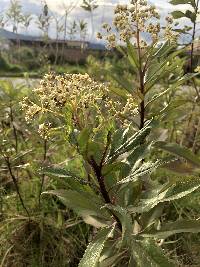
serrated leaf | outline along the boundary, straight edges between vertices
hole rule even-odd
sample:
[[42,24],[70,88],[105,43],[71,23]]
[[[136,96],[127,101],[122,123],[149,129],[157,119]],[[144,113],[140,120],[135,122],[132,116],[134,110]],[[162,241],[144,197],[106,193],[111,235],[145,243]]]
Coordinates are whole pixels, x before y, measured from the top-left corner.
[[156,147],[171,153],[186,160],[191,163],[198,167],[200,167],[200,159],[188,149],[179,145],[175,143],[169,143],[161,141],[155,143],[155,147]]
[[122,243],[124,242],[128,242],[129,239],[132,233],[132,220],[131,216],[126,209],[120,206],[116,206],[108,204],[104,206],[110,210],[114,211],[117,216],[119,219],[121,223],[122,229]]
[[49,195],[53,195],[59,198],[62,203],[67,207],[73,210],[79,215],[83,217],[86,221],[92,221],[87,218],[93,216],[97,221],[97,218],[100,218],[100,222],[101,224],[103,219],[105,224],[106,224],[106,220],[109,220],[110,216],[108,214],[105,210],[100,210],[101,208],[104,204],[97,196],[86,191],[87,192],[78,192],[71,190],[50,190],[52,191],[43,192],[42,196],[43,195],[47,194]]
[[158,48],[156,50],[153,55],[153,59],[154,58],[156,59],[161,58],[169,54],[172,50],[173,48],[174,50],[174,46],[173,46],[167,41],[165,42]]
[[137,147],[131,152],[127,158],[126,162],[128,163],[131,168],[132,168],[137,161],[143,159],[150,149],[150,147],[152,143],[146,143],[148,144],[144,144],[140,145]]
[[133,242],[132,247],[132,254],[136,261],[138,267],[163,267],[175,267],[175,265],[166,258],[162,250],[157,246],[155,244],[152,240],[148,240],[148,239],[142,242]]
[[200,231],[200,221],[196,220],[183,220],[183,219],[175,222],[171,222],[166,224],[162,226],[160,230],[152,230],[148,232],[143,232],[142,235],[144,237],[152,237],[162,239],[164,239],[175,234],[182,233],[199,233]]
[[186,74],[182,77],[180,78],[175,82],[168,88],[162,92],[154,95],[151,99],[147,102],[146,107],[150,104],[152,103],[172,90],[177,88],[177,87],[181,85],[187,81],[195,77],[196,76],[198,75],[193,73],[189,73],[187,74]]
[[79,134],[77,138],[77,140],[80,152],[83,153],[85,153],[86,152],[89,139],[89,138],[91,134],[91,130],[90,128],[86,128],[82,130]]
[[150,162],[147,162],[143,163],[141,167],[137,169],[133,172],[127,177],[119,181],[117,184],[123,184],[137,181],[139,177],[143,176],[147,174],[149,174],[156,169],[166,162],[161,160],[158,160],[158,161],[154,163]]
[[124,142],[110,155],[110,159],[108,160],[113,161],[111,160],[115,159],[124,153],[129,151],[133,149],[135,147],[144,142],[145,139],[149,134],[151,130],[151,125],[152,121],[149,121],[145,127],[137,132],[132,136],[129,138]]
[[114,263],[116,266],[117,261],[119,260],[122,255],[123,257],[124,252],[120,252],[122,253],[117,253],[117,254],[108,258],[107,258],[104,260],[100,262],[98,267],[113,267]]
[[53,176],[61,178],[73,179],[81,183],[82,184],[87,184],[87,182],[82,179],[84,178],[79,177],[71,172],[67,170],[59,168],[43,168],[42,170],[42,174],[43,172],[44,174]]
[[140,221],[142,225],[142,228],[145,229],[148,227],[149,227],[155,223],[156,219],[157,219],[163,214],[164,204],[165,203],[161,203],[155,207],[148,212],[146,212],[142,214],[141,215]]
[[[182,177],[179,178],[181,182],[181,178],[184,182],[184,178],[185,174],[187,176],[190,174],[198,174],[199,171],[200,173],[200,168],[198,168],[192,164],[188,162],[186,162],[182,160],[174,160],[174,161],[163,165],[162,167],[163,167],[173,172],[177,173],[182,174]],[[171,180],[170,176],[169,179],[170,180]],[[173,176],[172,179],[173,181]]]
[[142,199],[139,206],[135,207],[129,207],[128,210],[134,213],[136,212],[140,212],[140,213],[144,212],[148,212],[160,203],[169,202],[175,200],[180,199],[190,194],[200,188],[200,179],[196,178],[198,179],[186,181],[182,183],[178,183],[173,185],[167,186],[167,185],[162,187],[164,188],[158,190],[152,191],[151,194],[150,198]]
[[112,229],[106,228],[108,229],[102,229],[97,235],[94,241],[91,242],[88,246],[84,254],[84,255],[79,264],[78,267],[98,267],[99,259],[102,252],[105,244],[107,240],[112,233],[113,231],[113,227]]

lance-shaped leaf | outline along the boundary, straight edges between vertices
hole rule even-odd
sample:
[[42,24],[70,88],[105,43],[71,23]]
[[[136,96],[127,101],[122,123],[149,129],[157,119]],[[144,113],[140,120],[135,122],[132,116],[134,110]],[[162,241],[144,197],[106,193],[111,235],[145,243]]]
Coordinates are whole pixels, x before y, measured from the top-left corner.
[[161,141],[155,143],[155,147],[156,147],[171,153],[186,160],[194,165],[198,167],[200,167],[200,158],[191,152],[190,150],[175,143],[169,143]]
[[174,19],[178,19],[183,17],[187,17],[184,15],[186,14],[181,11],[174,11],[171,13],[174,18]]
[[131,150],[135,147],[142,143],[149,134],[151,130],[151,125],[152,121],[149,121],[145,127],[137,132],[132,136],[129,138],[114,151],[112,155],[110,155],[110,160],[116,159],[118,157],[122,154]]
[[126,78],[121,75],[118,75],[118,73],[114,73],[113,71],[110,71],[109,74],[119,85],[129,93],[132,94],[134,89],[133,83],[132,83]]
[[193,23],[196,21],[196,17],[197,18],[195,13],[189,10],[187,10],[185,14],[186,17],[190,19]]
[[189,4],[192,2],[189,0],[171,0],[170,3],[174,5],[185,4]]
[[145,240],[140,242],[134,242],[133,240],[132,247],[132,255],[135,259],[137,263],[137,266],[142,267],[162,267],[175,267],[175,265],[166,257],[165,256],[161,248],[158,247],[152,240],[148,239]]
[[128,57],[129,60],[131,64],[134,68],[139,68],[139,64],[137,51],[135,47],[128,41],[127,43]]
[[102,229],[97,235],[94,241],[91,242],[88,246],[84,254],[84,255],[79,264],[78,267],[97,267],[99,262],[100,256],[103,250],[105,244],[109,237],[113,235],[112,234],[114,230],[114,228],[108,229],[110,228],[105,228],[107,229]]
[[93,224],[94,220],[98,221],[98,217],[100,219],[99,220],[98,224],[103,226],[104,225],[105,226],[110,218],[110,217],[106,210],[101,210],[101,207],[105,204],[98,197],[91,193],[86,191],[87,192],[78,192],[71,190],[50,190],[52,191],[43,192],[43,194],[53,195],[59,198],[60,201],[67,207],[73,210],[79,215],[83,217],[83,219],[87,222],[92,222],[90,223],[96,227],[96,222]]
[[177,88],[177,87],[181,85],[187,81],[195,77],[196,76],[198,75],[193,73],[189,73],[180,78],[175,82],[168,88],[162,92],[159,93],[154,95],[151,99],[147,102],[146,107],[150,104],[157,100],[161,97],[168,93],[170,91]]
[[123,255],[124,254],[123,250],[121,253],[116,253],[114,256],[108,257],[102,261],[101,260],[100,258],[100,262],[98,267],[110,267],[114,265],[114,264],[116,265],[117,263]]
[[160,203],[173,201],[174,200],[180,199],[186,196],[200,188],[200,182],[199,178],[197,178],[193,180],[184,181],[184,183],[179,183],[172,185],[168,187],[167,186],[163,186],[163,188],[159,190],[153,190],[149,193],[150,197],[148,199],[147,197],[141,200],[140,205],[136,207],[129,206],[128,210],[133,213],[138,212],[142,213],[143,212],[148,212]]
[[154,230],[143,232],[141,235],[144,237],[151,237],[155,238],[164,239],[175,234],[182,233],[199,233],[200,231],[200,220],[182,220],[184,219],[168,223],[162,226],[160,230]]
[[129,176],[119,181],[117,184],[123,184],[137,181],[139,177],[143,176],[147,174],[149,174],[156,169],[161,166],[161,165],[166,163],[166,161],[164,160],[159,160],[155,162],[147,162],[142,164],[141,167],[140,167],[132,172]]
[[91,129],[89,128],[85,128],[78,134],[77,141],[79,148],[80,152],[84,154],[86,152],[87,148],[87,147],[91,133]]
[[116,214],[120,221],[122,228],[122,243],[125,242],[129,242],[131,236],[133,232],[132,224],[132,220],[131,216],[126,209],[120,206],[116,206],[108,204],[104,206],[110,210],[114,211],[115,215]]
[[168,42],[170,41],[168,41],[164,42],[159,48],[158,47],[152,56],[152,58],[156,58],[155,59],[161,58],[169,54],[169,53],[176,47],[172,45]]
[[[156,58],[151,61],[151,64],[149,64],[148,69],[145,76],[145,93],[147,93],[156,83],[157,82],[165,76],[171,66],[170,62],[173,62],[174,58],[178,55],[184,50],[180,49],[179,49],[169,55],[170,56],[159,58],[161,59]],[[172,65],[172,66],[174,69],[177,67]]]
[[43,173],[47,175],[54,176],[59,178],[63,178],[70,179],[77,181],[82,184],[87,184],[87,182],[82,179],[84,178],[79,177],[75,174],[70,171],[66,170],[67,169],[55,168],[44,168],[42,169],[42,173]]

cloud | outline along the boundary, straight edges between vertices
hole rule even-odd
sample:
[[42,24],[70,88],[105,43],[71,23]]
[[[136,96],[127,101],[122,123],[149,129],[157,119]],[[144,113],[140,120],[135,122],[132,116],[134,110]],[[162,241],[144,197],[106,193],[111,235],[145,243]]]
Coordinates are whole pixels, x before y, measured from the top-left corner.
[[[81,7],[82,0],[46,0],[50,10],[51,15],[52,13],[61,18],[65,14],[65,10],[69,11],[68,22],[68,28],[74,20],[78,21],[84,19],[88,24],[88,36],[92,35],[91,34],[91,18],[89,12],[84,11]],[[128,0],[98,0],[98,5],[99,5],[98,9],[94,10],[94,27],[96,32],[100,30],[101,26],[104,21],[111,22],[113,15],[113,8],[116,4],[121,3],[128,3]],[[42,3],[45,0],[20,0],[21,4],[23,8],[23,12],[30,13],[34,16],[35,21],[37,17],[42,11]],[[183,10],[185,9],[185,5],[176,6],[172,6],[167,0],[150,0],[149,2],[156,5],[160,12],[162,17],[166,16],[167,14],[175,9]],[[29,30],[29,34],[34,35],[41,35],[41,31],[37,28],[36,24],[33,20]],[[4,11],[8,8],[10,0],[0,0],[1,2],[0,11]],[[49,32],[51,37],[55,38],[55,26],[52,22]],[[23,33],[24,29],[22,26],[19,30]],[[182,24],[184,24],[186,20],[182,20]],[[11,29],[11,26],[8,26],[8,29]]]

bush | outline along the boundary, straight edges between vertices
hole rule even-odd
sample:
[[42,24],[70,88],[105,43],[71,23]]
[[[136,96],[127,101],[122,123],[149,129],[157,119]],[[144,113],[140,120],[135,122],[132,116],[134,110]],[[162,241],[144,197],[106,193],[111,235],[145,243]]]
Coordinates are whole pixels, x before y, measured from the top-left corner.
[[16,64],[13,64],[9,63],[5,56],[1,55],[0,58],[0,72],[13,72],[18,73],[23,71],[23,68],[20,66]]
[[37,53],[32,49],[28,47],[20,47],[20,48],[16,50],[13,54],[13,57],[17,59],[18,59],[19,62],[28,70],[36,69],[40,67],[40,64]]
[[10,64],[6,58],[2,55],[0,57],[0,71],[6,71],[10,70],[10,66],[11,68]]

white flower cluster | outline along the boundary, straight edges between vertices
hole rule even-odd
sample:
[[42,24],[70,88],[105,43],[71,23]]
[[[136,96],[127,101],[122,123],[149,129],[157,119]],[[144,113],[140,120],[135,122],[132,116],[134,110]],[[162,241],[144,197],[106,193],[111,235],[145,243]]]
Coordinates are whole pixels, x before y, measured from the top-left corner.
[[[116,46],[117,41],[125,42],[132,39],[136,44],[139,40],[139,45],[142,47],[146,47],[147,45],[142,33],[146,33],[150,36],[153,43],[157,42],[159,38],[159,34],[161,33],[160,16],[154,5],[148,5],[147,0],[132,0],[130,5],[117,5],[114,12],[115,14],[113,22],[114,28],[115,26],[115,31],[112,31],[112,27],[106,23],[103,24],[103,30],[107,32],[105,34],[99,33],[97,34],[97,38],[105,38],[108,44],[108,48],[112,48]],[[163,36],[166,40],[172,41],[176,40],[178,36],[173,30],[172,26],[173,24],[173,20],[171,17],[167,17],[166,20],[167,24],[164,31]]]
[[[56,116],[65,117],[66,108],[69,112],[70,111],[73,122],[77,128],[82,128],[90,124],[98,123],[109,118],[119,119],[123,115],[128,117],[135,114],[136,108],[137,106],[132,96],[128,97],[126,102],[122,103],[113,99],[110,95],[108,87],[103,83],[95,81],[87,74],[72,74],[56,75],[51,73],[45,75],[38,88],[34,89],[34,93],[36,96],[37,101],[33,101],[29,98],[26,97],[22,102],[22,107],[26,114],[26,120],[29,121],[39,114],[46,114],[50,113]],[[48,135],[47,133],[51,126],[49,123],[44,123],[40,125],[39,130],[40,135],[46,138]]]

